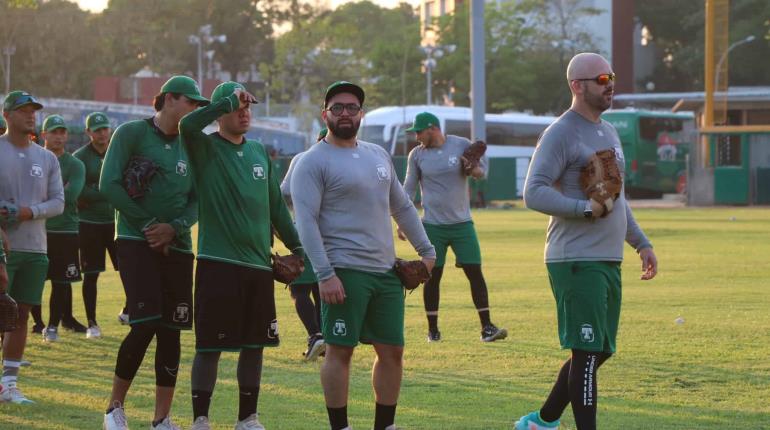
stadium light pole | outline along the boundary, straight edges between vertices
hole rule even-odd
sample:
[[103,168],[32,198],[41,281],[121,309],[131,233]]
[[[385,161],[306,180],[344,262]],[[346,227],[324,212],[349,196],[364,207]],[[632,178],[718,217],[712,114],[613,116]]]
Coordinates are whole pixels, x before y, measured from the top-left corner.
[[472,112],[471,135],[472,140],[481,140],[486,141],[485,115],[486,105],[485,62],[484,0],[471,0],[470,12],[471,70],[471,102]]
[[426,58],[423,62],[426,75],[426,105],[432,105],[432,71],[436,65],[436,59],[441,58],[445,52],[450,54],[454,52],[457,46],[449,44],[451,45],[427,45],[419,47],[426,56]]
[[11,56],[15,54],[17,48],[12,44],[8,44],[3,49],[3,53],[5,57],[5,95],[10,91],[11,64]]
[[755,40],[756,38],[753,34],[743,39],[735,42],[729,46],[727,50],[721,56],[716,68],[715,74],[715,78],[714,85],[716,91],[719,85],[720,79],[720,74],[723,62],[727,59],[730,52],[737,47],[741,45],[749,43]]
[[[211,35],[212,29],[212,24],[206,24],[199,28],[198,34],[190,35],[188,37],[188,42],[193,45],[197,45],[197,78],[200,89],[203,91],[203,51],[204,45],[207,47],[215,42],[225,43],[227,39],[226,35]],[[206,51],[206,55],[213,59],[214,50]]]

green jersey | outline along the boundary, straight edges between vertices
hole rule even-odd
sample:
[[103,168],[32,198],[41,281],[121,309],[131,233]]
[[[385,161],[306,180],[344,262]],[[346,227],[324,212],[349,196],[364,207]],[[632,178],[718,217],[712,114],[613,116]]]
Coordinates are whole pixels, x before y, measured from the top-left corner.
[[64,194],[65,206],[62,214],[46,220],[46,231],[56,233],[73,233],[77,234],[79,230],[78,198],[83,190],[85,182],[85,166],[81,161],[65,151],[58,159],[61,169],[62,181],[64,188]]
[[85,165],[85,184],[79,198],[79,216],[81,222],[101,224],[110,224],[115,222],[115,216],[113,207],[108,200],[105,194],[100,191],[99,186],[100,175],[105,154],[101,154],[94,149],[93,145],[89,143],[75,151],[73,155]]
[[198,109],[187,115],[180,121],[180,133],[190,156],[200,202],[200,222],[198,240],[198,258],[213,260],[267,270],[271,270],[271,246],[272,226],[283,243],[294,253],[302,255],[301,245],[287,207],[281,195],[277,173],[264,147],[260,142],[244,138],[242,144],[234,144],[215,133],[206,136],[202,130],[221,115],[234,111],[239,101],[234,94],[217,102]]
[[[106,155],[100,181],[100,187],[117,211],[117,237],[123,239],[145,241],[144,229],[156,223],[169,223],[176,231],[176,238],[170,247],[178,251],[192,253],[190,228],[198,221],[198,204],[193,187],[192,175],[189,168],[187,152],[177,135],[169,136],[162,133],[151,119],[137,120],[125,123],[118,127],[113,136]],[[153,176],[143,197],[132,199],[123,186],[123,174],[132,156],[148,157],[158,166],[158,170]]]

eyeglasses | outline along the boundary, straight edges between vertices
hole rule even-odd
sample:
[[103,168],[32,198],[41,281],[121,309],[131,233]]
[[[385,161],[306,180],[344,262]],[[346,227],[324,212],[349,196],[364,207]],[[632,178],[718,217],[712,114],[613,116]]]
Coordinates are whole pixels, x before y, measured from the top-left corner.
[[616,77],[615,73],[611,73],[607,74],[601,74],[593,78],[577,79],[573,80],[580,81],[593,81],[599,85],[606,86],[610,82],[614,82]]
[[361,110],[361,106],[353,103],[347,104],[335,104],[326,110],[330,112],[335,116],[339,116],[344,112],[342,111],[346,111],[351,115],[356,115]]

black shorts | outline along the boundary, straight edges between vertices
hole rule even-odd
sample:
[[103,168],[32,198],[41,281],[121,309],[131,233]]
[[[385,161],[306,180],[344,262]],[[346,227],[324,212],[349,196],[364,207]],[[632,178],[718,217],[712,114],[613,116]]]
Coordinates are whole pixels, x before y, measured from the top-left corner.
[[199,259],[196,270],[195,307],[196,351],[237,351],[243,348],[256,348],[268,346],[277,346],[279,342],[272,272],[243,266],[204,259]]
[[47,232],[47,253],[49,261],[47,278],[53,282],[62,283],[67,283],[76,282],[82,280],[79,259],[79,236],[75,233],[57,233]]
[[118,271],[118,260],[115,247],[115,224],[98,224],[81,222],[79,225],[80,245],[80,257],[82,272],[86,274],[91,273],[99,273],[105,271],[105,265],[106,253],[110,253],[109,254],[114,270]]
[[167,326],[178,329],[191,329],[193,320],[192,313],[192,289],[193,255],[171,250],[167,256],[150,248],[148,242],[122,239],[117,240],[118,258],[121,262],[120,275],[126,294],[127,312],[130,317],[129,324],[135,324],[149,322],[160,322]]

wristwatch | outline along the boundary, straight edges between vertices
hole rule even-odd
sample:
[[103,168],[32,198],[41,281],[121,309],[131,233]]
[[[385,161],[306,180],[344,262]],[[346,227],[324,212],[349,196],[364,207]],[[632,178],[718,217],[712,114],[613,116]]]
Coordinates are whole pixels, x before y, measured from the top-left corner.
[[593,213],[590,200],[588,200],[586,204],[583,212],[584,218],[588,219],[592,219],[593,217]]

